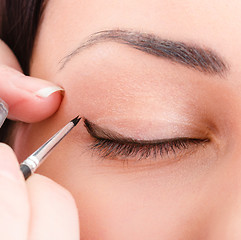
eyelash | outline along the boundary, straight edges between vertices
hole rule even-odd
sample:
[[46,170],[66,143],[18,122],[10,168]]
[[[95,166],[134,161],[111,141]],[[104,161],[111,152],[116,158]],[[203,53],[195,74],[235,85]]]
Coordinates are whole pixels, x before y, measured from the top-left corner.
[[113,158],[118,157],[122,157],[126,159],[132,157],[137,157],[138,160],[151,158],[155,158],[159,156],[163,158],[167,155],[180,153],[184,150],[186,150],[192,145],[198,145],[210,141],[207,139],[182,138],[166,140],[161,142],[149,143],[140,143],[135,141],[135,140],[128,142],[121,141],[108,139],[98,139],[96,138],[94,143],[89,147],[93,150],[97,150],[101,157],[107,158],[108,157]]

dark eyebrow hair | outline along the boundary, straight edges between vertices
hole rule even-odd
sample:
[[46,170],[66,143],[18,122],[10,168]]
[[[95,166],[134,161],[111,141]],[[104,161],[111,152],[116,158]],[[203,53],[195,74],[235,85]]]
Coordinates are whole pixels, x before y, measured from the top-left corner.
[[172,62],[181,64],[204,73],[215,74],[223,75],[228,69],[228,64],[216,53],[212,50],[205,47],[201,47],[194,44],[191,44],[178,41],[173,41],[161,38],[153,34],[146,33],[142,33],[137,31],[121,30],[117,29],[118,30],[106,30],[97,32],[89,36],[87,40],[81,43],[79,47],[78,47],[60,61],[60,70],[64,68],[67,62],[68,62],[76,55],[80,53],[80,51],[84,49],[99,43],[109,41],[116,42],[130,46],[136,49],[155,56],[160,57],[167,59]]

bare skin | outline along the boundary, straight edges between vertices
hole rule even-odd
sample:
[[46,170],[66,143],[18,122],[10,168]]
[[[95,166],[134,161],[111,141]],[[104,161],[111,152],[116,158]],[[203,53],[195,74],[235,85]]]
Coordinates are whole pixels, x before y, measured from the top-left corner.
[[[32,77],[40,78],[61,86],[65,89],[65,96],[59,110],[51,117],[43,121],[36,123],[18,125],[15,139],[14,150],[21,161],[59,128],[78,114],[104,129],[135,140],[160,140],[174,138],[185,138],[206,139],[207,141],[182,147],[155,157],[151,155],[138,161],[138,155],[101,157],[101,153],[88,147],[95,141],[84,126],[80,126],[68,137],[39,169],[38,173],[47,176],[67,189],[73,196],[78,207],[80,224],[80,234],[83,239],[119,240],[124,239],[137,240],[176,240],[199,239],[216,240],[241,239],[241,208],[240,163],[241,150],[239,146],[241,139],[241,110],[240,79],[241,5],[240,1],[154,1],[126,1],[104,0],[79,1],[49,0],[35,44],[30,68]],[[82,49],[69,60],[62,69],[60,61],[87,40],[91,34],[101,31],[119,29],[158,35],[159,38],[188,44],[211,50],[221,58],[227,69],[220,74],[206,73],[191,67],[143,52],[121,43],[108,40]]]
[[[35,174],[25,182],[22,174],[19,169],[19,163],[14,153],[10,147],[4,144],[0,143],[0,189],[1,187],[0,200],[1,211],[0,218],[0,225],[1,239],[5,239],[12,240],[17,239],[21,240],[40,239],[42,240],[63,239],[79,240],[79,224],[76,204],[71,194],[61,186],[50,179],[39,174]],[[33,122],[42,120],[56,112],[61,102],[62,97],[59,91],[55,92],[57,86],[44,80],[25,76],[21,73],[19,65],[15,57],[9,48],[2,42],[0,42],[0,96],[9,105],[9,118],[27,122]],[[48,93],[51,86],[55,88],[51,88],[54,92],[47,97],[36,96],[35,92],[39,90],[48,88]],[[66,216],[61,218],[58,216]]]

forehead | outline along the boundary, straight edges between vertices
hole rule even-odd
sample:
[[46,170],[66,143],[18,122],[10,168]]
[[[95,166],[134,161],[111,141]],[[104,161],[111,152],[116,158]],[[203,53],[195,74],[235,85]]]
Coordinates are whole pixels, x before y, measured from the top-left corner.
[[[58,21],[62,20],[63,27],[71,21],[72,24],[68,27],[80,27],[81,30],[97,27],[103,23],[102,27],[118,26],[121,27],[140,27],[144,30],[159,32],[162,34],[175,36],[176,33],[180,33],[180,31],[188,37],[190,35],[190,31],[195,28],[195,33],[200,33],[204,31],[208,32],[212,35],[218,32],[217,25],[223,29],[237,26],[240,21],[241,2],[237,0],[232,1],[222,0],[185,0],[181,1],[175,0],[121,0],[92,0],[86,1],[72,0],[68,1],[64,0],[49,0],[46,9],[49,13],[48,16]],[[212,34],[210,30],[216,30]],[[195,35],[193,31],[191,36]],[[221,22],[222,26],[219,25]]]
[[37,40],[34,51],[34,56],[40,57],[45,54],[44,51],[51,51],[51,56],[44,60],[50,66],[58,61],[75,47],[77,47],[81,41],[90,35],[98,31],[118,28],[123,29],[130,29],[149,33],[153,33],[163,38],[168,39],[191,42],[213,49],[222,55],[229,61],[231,66],[238,66],[241,59],[241,54],[238,55],[241,38],[241,1],[213,0],[197,0],[193,1],[189,0],[178,1],[170,0],[163,1],[157,0],[124,0],[120,1],[114,0],[91,0],[87,1],[71,0],[67,1],[63,0],[49,0],[47,4]]

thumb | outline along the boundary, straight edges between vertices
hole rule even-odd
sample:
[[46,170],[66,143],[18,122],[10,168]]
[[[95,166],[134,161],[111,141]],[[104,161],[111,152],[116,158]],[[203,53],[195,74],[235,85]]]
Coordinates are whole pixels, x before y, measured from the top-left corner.
[[9,114],[8,118],[21,121],[28,122],[33,122],[40,121],[52,115],[58,108],[61,102],[63,89],[59,86],[55,85],[51,82],[36,78],[25,76],[21,71],[21,69],[12,51],[8,48],[6,44],[0,41],[0,97],[8,104],[9,110]]

